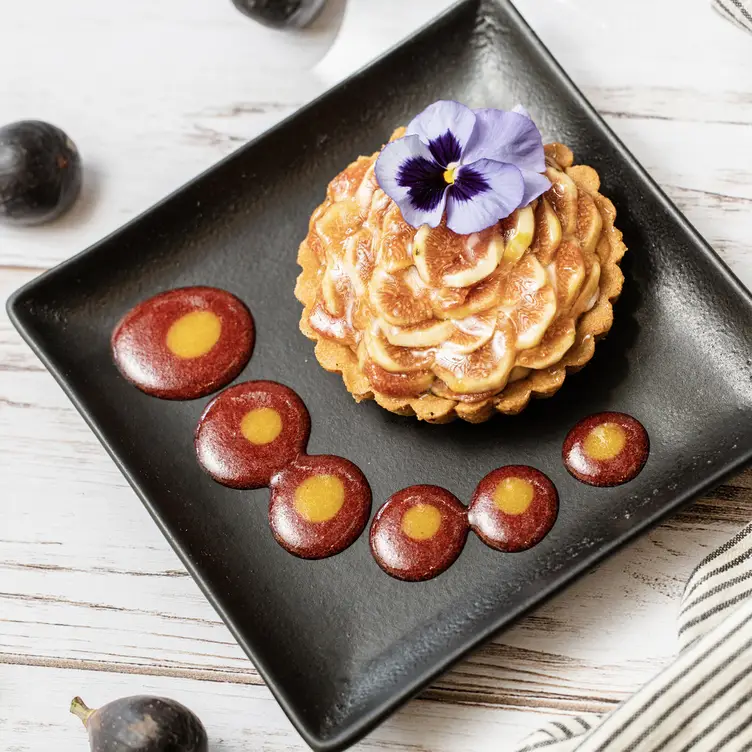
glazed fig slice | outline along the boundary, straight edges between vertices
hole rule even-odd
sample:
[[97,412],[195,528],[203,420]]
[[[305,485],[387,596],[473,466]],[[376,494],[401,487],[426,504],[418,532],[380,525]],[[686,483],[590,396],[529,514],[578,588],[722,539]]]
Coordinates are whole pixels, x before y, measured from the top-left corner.
[[88,708],[79,696],[72,700],[70,711],[81,719],[88,732],[91,752],[208,752],[208,743],[205,728],[196,715],[186,707],[171,699],[148,696],[130,696],[113,701],[96,710]]

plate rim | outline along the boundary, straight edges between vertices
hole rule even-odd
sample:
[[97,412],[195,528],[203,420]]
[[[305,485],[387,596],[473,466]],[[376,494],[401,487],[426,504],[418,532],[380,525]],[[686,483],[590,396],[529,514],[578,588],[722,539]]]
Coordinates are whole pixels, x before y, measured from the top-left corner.
[[251,648],[233,625],[199,572],[166,526],[125,460],[118,456],[74,386],[68,382],[63,370],[46,351],[44,338],[33,331],[33,316],[23,307],[24,299],[32,292],[101,250],[112,240],[202,181],[220,167],[274,134],[287,128],[341,89],[453,15],[473,6],[478,13],[487,4],[501,6],[517,24],[525,42],[540,53],[559,82],[608,139],[610,147],[620,154],[668,213],[671,220],[687,233],[693,244],[726,280],[752,312],[752,293],[677,207],[600,115],[510,0],[458,0],[449,7],[380,55],[188,181],[148,208],[95,243],[35,277],[10,295],[6,302],[6,310],[10,321],[63,390],[143,504],[172,549],[255,667],[287,717],[306,743],[316,752],[340,752],[359,741],[396,710],[469,653],[533,608],[539,606],[578,579],[589,569],[609,557],[702,494],[752,464],[752,447],[673,498],[670,503],[568,569],[562,577],[497,618],[430,667],[412,677],[404,689],[327,737],[322,737],[309,727],[285,696],[285,691],[270,677],[262,654]]

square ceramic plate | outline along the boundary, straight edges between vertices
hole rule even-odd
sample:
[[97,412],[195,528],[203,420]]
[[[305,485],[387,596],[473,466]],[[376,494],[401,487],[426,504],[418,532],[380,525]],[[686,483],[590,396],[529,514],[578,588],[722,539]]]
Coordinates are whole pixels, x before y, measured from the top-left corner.
[[[178,554],[263,676],[306,741],[318,751],[346,748],[461,656],[642,531],[743,466],[752,458],[752,302],[748,293],[621,145],[507,0],[465,0],[389,54],[235,154],[109,238],[23,288],[8,304],[13,320],[77,406],[129,480]],[[480,425],[431,426],[389,414],[374,404],[355,405],[338,376],[323,372],[298,328],[300,306],[293,296],[298,245],[329,180],[356,156],[377,150],[394,128],[438,98],[454,98],[475,107],[526,105],[548,140],[561,140],[602,175],[603,193],[614,200],[629,251],[623,265],[627,279],[612,331],[583,372],[569,378],[555,399],[535,403],[521,415]],[[443,576],[423,584],[404,584],[385,575],[372,560],[365,534],[343,554],[317,563],[296,559],[274,543],[266,520],[268,491],[238,492],[219,486],[202,473],[194,458],[191,434],[207,399],[184,403],[160,401],[140,393],[121,378],[110,360],[109,335],[121,315],[137,302],[164,289],[193,284],[215,285],[246,300],[255,316],[258,338],[255,354],[239,380],[259,378],[283,381],[301,394],[313,417],[311,452],[345,455],[364,470],[374,490],[374,509],[396,490],[418,482],[444,485],[467,503],[478,480],[493,468],[513,462],[537,466],[555,481],[561,496],[560,518],[549,536],[533,550],[515,555],[496,554],[472,535],[462,556]],[[562,440],[578,418],[600,410],[621,410],[641,419],[651,435],[652,452],[644,472],[630,484],[606,491],[581,485],[568,475],[560,461]]]

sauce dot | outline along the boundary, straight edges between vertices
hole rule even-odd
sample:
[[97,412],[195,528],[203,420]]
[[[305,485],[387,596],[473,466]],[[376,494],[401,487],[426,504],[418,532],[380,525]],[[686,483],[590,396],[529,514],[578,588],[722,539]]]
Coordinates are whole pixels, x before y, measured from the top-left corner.
[[252,353],[255,337],[253,320],[246,306],[231,293],[215,288],[197,286],[170,290],[143,301],[126,313],[113,331],[111,345],[114,363],[124,377],[143,392],[160,398],[188,400],[207,395],[231,382],[245,366]]
[[241,433],[250,443],[259,446],[269,444],[278,438],[282,431],[283,427],[282,419],[278,411],[268,407],[264,407],[251,410],[243,416],[240,426]]
[[233,488],[250,489],[269,485],[272,477],[305,451],[310,430],[310,418],[304,403],[294,391],[280,383],[265,381],[243,382],[226,389],[208,404],[197,426],[194,440],[198,463],[217,482]]
[[271,495],[269,510],[269,521],[274,538],[281,546],[294,555],[308,559],[320,559],[338,554],[355,542],[367,525],[371,507],[371,492],[367,480],[357,466],[342,457],[319,455],[300,455],[274,475],[270,481]]
[[533,500],[535,491],[531,483],[521,478],[513,477],[509,477],[502,480],[493,493],[493,499],[496,506],[500,511],[510,515],[520,515],[525,513],[529,508]]
[[467,509],[455,496],[445,489],[436,486],[420,485],[406,488],[392,495],[378,511],[371,526],[370,535],[371,552],[377,564],[388,574],[397,579],[413,582],[432,579],[446,570],[459,556],[465,544],[468,533]]
[[417,504],[406,511],[402,518],[401,527],[403,532],[412,539],[418,541],[425,541],[434,537],[440,529],[442,521],[442,517],[441,513],[435,506],[427,504]]
[[564,442],[562,456],[566,468],[572,476],[586,484],[601,487],[617,486],[632,480],[640,473],[649,456],[650,444],[647,432],[639,421],[626,413],[606,412],[589,416],[580,421],[571,429]]
[[469,524],[478,537],[491,548],[508,553],[524,551],[539,543],[552,529],[558,513],[558,494],[554,485],[546,475],[534,468],[527,466],[505,466],[492,471],[480,481],[473,495],[468,511]]
[[622,452],[626,444],[626,435],[624,429],[620,426],[614,423],[604,423],[594,427],[588,434],[583,443],[583,448],[586,454],[593,459],[598,460],[609,460],[614,458]]
[[344,504],[345,498],[345,490],[342,482],[337,476],[328,475],[315,475],[304,480],[298,487],[295,492],[294,506],[299,515],[309,523],[319,523],[326,522],[334,518],[339,512]]
[[168,330],[166,338],[166,345],[173,354],[184,359],[194,359],[205,355],[210,352],[219,340],[221,333],[221,321],[213,312],[205,310],[197,310],[184,315],[172,324]]

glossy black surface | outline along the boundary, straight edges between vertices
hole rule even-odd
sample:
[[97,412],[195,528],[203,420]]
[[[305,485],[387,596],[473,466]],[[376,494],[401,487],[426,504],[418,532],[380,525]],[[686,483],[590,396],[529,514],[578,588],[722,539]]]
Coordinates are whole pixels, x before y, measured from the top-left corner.
[[[752,455],[752,302],[748,294],[601,121],[507,1],[465,1],[408,42],[231,157],[110,238],[24,288],[9,304],[14,320],[102,439],[196,579],[256,664],[303,735],[318,750],[343,749],[466,652],[640,532],[748,462]],[[614,200],[629,251],[622,265],[627,278],[611,333],[583,372],[570,377],[555,398],[535,403],[521,415],[480,425],[427,426],[386,412],[373,403],[356,405],[337,375],[324,373],[298,328],[301,307],[294,298],[297,247],[330,179],[353,158],[376,150],[397,126],[438,98],[455,98],[475,107],[526,105],[548,138],[563,141],[602,174],[603,192]],[[138,301],[170,287],[214,284],[239,296],[253,311],[258,335],[254,357],[238,379],[280,380],[299,393],[312,414],[310,452],[343,455],[363,469],[373,489],[374,511],[395,491],[412,484],[437,484],[467,501],[481,477],[502,464],[532,464],[550,477],[560,492],[560,515],[552,532],[535,548],[511,556],[490,550],[472,535],[461,558],[438,579],[415,585],[384,576],[371,557],[366,534],[342,554],[316,563],[291,556],[275,543],[266,522],[268,491],[240,492],[219,486],[200,470],[193,455],[193,429],[208,399],[178,404],[153,399],[130,386],[110,363],[109,336],[118,319]],[[631,483],[616,489],[589,488],[572,478],[561,464],[561,445],[569,429],[584,415],[605,410],[625,411],[639,419],[651,434],[652,452],[643,472]]]

